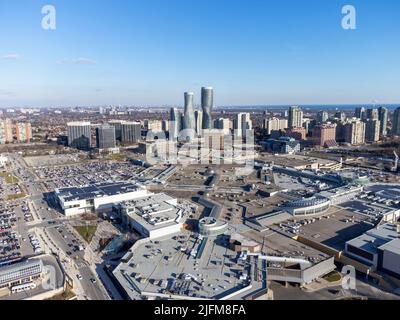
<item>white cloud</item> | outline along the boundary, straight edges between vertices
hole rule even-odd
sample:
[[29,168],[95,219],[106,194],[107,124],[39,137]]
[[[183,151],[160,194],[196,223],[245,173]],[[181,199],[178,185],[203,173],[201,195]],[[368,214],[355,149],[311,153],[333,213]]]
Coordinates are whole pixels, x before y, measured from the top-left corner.
[[81,58],[73,59],[64,59],[59,61],[58,64],[69,64],[86,65],[92,65],[97,63],[95,60],[87,58],[79,57]]
[[96,64],[96,61],[91,59],[85,58],[79,58],[74,61],[76,65],[77,64]]
[[16,53],[11,53],[13,54],[7,54],[3,56],[2,55],[2,59],[7,60],[17,60],[21,59],[22,56],[20,54]]

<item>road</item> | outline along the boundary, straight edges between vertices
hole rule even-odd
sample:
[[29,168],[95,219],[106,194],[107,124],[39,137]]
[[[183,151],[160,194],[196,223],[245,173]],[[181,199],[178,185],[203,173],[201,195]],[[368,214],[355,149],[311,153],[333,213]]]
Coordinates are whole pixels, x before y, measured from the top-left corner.
[[[82,251],[74,250],[75,245],[83,244],[83,239],[72,230],[71,222],[58,212],[49,206],[47,202],[43,199],[43,195],[46,191],[38,178],[30,169],[19,155],[11,155],[10,159],[13,164],[13,169],[17,176],[25,185],[28,196],[27,200],[30,205],[34,221],[22,226],[27,229],[20,232],[25,235],[29,232],[35,231],[39,233],[43,233],[44,239],[49,242],[45,245],[52,250],[58,256],[61,263],[66,271],[76,284],[79,282],[79,287],[82,291],[78,298],[92,300],[109,300],[110,298],[100,281],[98,276],[85,260],[85,253]],[[83,277],[80,281],[77,277],[78,273]]]

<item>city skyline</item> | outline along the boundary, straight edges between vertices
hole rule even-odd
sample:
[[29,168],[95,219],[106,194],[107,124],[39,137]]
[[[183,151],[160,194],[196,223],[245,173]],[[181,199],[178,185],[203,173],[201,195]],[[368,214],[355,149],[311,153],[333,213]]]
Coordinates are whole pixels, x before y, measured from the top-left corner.
[[[400,5],[397,1],[352,1],[357,11],[357,30],[344,30],[341,26],[343,1],[320,2],[311,0],[300,3],[256,3],[252,5],[222,1],[207,1],[201,5],[182,6],[182,1],[176,0],[166,4],[161,1],[128,3],[120,1],[99,4],[83,3],[76,5],[60,1],[52,2],[57,11],[57,29],[48,31],[41,29],[41,8],[45,3],[37,1],[27,3],[3,1],[0,16],[0,35],[3,40],[0,56],[0,67],[4,76],[0,81],[0,107],[99,105],[180,105],[182,87],[191,92],[202,85],[211,85],[219,91],[215,104],[229,106],[246,105],[371,104],[398,104],[400,97],[395,85],[399,72],[396,54],[400,46],[395,40],[399,30],[395,14]],[[207,17],[208,24],[196,23],[203,16]],[[189,13],[192,19],[184,19]]]
[[108,0],[86,1],[58,0],[0,0],[0,229],[0,301],[125,301],[149,318],[233,317],[253,320],[256,299],[264,309],[276,301],[400,301],[400,91],[397,87],[400,70],[398,61],[400,0],[329,0],[261,0],[145,0]]

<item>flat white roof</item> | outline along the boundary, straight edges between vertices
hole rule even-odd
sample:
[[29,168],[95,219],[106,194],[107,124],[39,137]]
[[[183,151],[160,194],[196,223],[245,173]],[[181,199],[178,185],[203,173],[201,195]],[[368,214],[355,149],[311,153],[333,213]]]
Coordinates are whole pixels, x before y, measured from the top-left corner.
[[149,230],[155,230],[169,225],[178,224],[181,219],[181,214],[183,210],[176,205],[175,204],[177,200],[163,193],[159,194],[155,194],[127,201],[121,203],[121,207],[125,209],[125,213],[134,220],[144,226]]
[[69,122],[68,121],[67,126],[87,126],[89,125],[90,127],[91,123],[89,122],[82,122],[79,121],[75,122]]

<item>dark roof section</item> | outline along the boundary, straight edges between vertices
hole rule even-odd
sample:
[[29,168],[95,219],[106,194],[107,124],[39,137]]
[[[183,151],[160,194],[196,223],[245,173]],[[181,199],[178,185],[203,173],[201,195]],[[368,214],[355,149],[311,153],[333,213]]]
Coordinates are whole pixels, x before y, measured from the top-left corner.
[[106,183],[96,184],[80,187],[73,187],[63,188],[56,190],[56,194],[64,199],[64,201],[72,201],[77,200],[92,199],[105,196],[109,196],[131,192],[135,192],[139,187],[135,184],[127,182],[116,182],[114,183]]

